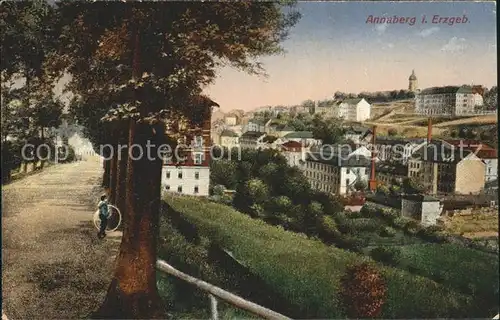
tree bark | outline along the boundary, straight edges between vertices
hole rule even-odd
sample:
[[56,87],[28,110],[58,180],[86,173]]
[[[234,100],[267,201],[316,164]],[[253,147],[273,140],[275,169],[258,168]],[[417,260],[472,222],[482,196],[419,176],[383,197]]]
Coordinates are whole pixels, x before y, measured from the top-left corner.
[[[122,214],[122,223],[120,228],[124,229],[123,228],[125,216],[126,206],[126,180],[127,172],[128,148],[119,148],[117,151],[118,159],[116,177],[116,183],[115,204]],[[124,122],[119,124],[119,145],[125,145],[127,141],[128,134],[128,122]]]
[[[159,228],[159,215],[161,196],[161,173],[162,161],[157,157],[153,160],[148,159],[147,155],[139,158],[134,152],[135,157],[128,157],[126,185],[126,198],[125,223],[119,255],[117,259],[115,273],[103,305],[92,317],[98,318],[149,319],[164,318],[165,310],[156,286],[156,273],[157,247]],[[142,146],[145,154],[147,140],[154,140],[151,126],[146,124],[138,124],[131,120],[129,131],[129,146],[133,144]],[[157,148],[151,148],[154,153]]]
[[[42,125],[41,130],[41,143],[45,143],[44,138],[44,128]],[[40,169],[43,169],[44,168],[44,164],[45,160],[44,159],[40,159],[41,164],[40,165]]]
[[117,149],[114,145],[113,148],[113,152],[112,157],[110,161],[110,172],[109,177],[110,175],[109,183],[109,187],[110,191],[109,196],[109,202],[113,204],[114,204],[116,200],[115,196],[116,192],[117,174],[117,163],[118,157],[116,153]]
[[103,175],[102,186],[105,188],[109,188],[110,174],[110,163],[111,161],[107,159],[104,159],[103,165],[104,167],[104,171]]

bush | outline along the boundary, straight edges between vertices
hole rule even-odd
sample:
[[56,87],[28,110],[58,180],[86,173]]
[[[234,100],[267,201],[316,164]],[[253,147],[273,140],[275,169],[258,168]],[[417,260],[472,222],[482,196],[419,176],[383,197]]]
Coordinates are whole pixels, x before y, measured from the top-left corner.
[[378,247],[371,250],[370,255],[373,259],[380,262],[388,265],[395,266],[399,265],[401,261],[401,250],[397,247]]
[[320,218],[319,221],[318,231],[321,238],[321,239],[327,243],[332,243],[341,236],[334,218],[325,215]]
[[358,252],[357,253],[361,252],[363,248],[367,245],[367,239],[363,239],[348,235],[344,235],[340,237],[336,240],[337,247],[354,252]]
[[417,235],[423,228],[420,224],[420,223],[414,220],[409,220],[404,227],[405,232],[406,232],[412,235]]
[[397,233],[395,229],[391,227],[385,226],[383,226],[379,234],[383,237],[394,237],[396,234]]
[[430,227],[425,227],[420,229],[417,233],[416,235],[421,238],[427,241],[436,242],[442,242],[446,240],[445,235],[443,232],[443,228],[439,226],[428,226]]
[[402,218],[401,216],[394,219],[393,222],[394,227],[402,229],[404,229],[407,224],[410,220],[409,218],[403,217]]
[[349,267],[345,277],[341,280],[342,286],[341,296],[349,318],[373,318],[379,316],[386,299],[386,285],[379,271],[375,268],[367,263],[362,264]]

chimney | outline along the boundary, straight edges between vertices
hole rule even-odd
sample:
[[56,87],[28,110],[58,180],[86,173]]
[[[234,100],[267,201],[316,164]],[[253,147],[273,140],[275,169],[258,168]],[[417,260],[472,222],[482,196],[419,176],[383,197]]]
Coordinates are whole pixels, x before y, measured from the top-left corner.
[[427,144],[431,144],[432,136],[432,118],[430,117],[428,118],[428,122],[427,139]]
[[375,178],[375,160],[377,153],[375,146],[376,142],[376,126],[374,126],[372,130],[372,144],[371,163],[370,178],[369,183],[369,187],[370,191],[375,192],[377,186],[377,182]]

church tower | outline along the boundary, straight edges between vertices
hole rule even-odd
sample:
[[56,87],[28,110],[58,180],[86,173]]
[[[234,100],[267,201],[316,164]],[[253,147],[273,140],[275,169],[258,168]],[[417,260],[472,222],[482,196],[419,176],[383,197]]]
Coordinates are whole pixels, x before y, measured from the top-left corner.
[[416,75],[415,74],[414,70],[412,70],[412,73],[409,78],[409,86],[408,88],[410,92],[416,92],[418,88],[418,84]]

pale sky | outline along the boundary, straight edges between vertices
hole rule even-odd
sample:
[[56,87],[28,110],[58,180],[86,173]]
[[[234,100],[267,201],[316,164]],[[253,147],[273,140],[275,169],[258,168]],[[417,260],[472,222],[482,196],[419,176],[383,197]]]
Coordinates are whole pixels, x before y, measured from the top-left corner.
[[[222,69],[216,82],[204,91],[220,105],[222,112],[240,108],[247,111],[266,105],[294,105],[308,99],[319,100],[331,98],[336,91],[351,92],[397,90],[408,88],[408,78],[414,68],[420,89],[433,86],[470,84],[492,86],[497,82],[496,6],[495,2],[336,2],[302,2],[297,6],[303,17],[290,33],[290,38],[282,44],[287,52],[284,56],[265,57],[261,59],[269,76],[267,79],[249,75],[229,68]],[[366,19],[371,15],[375,17],[416,17],[416,24],[369,24]],[[467,17],[468,22],[454,25],[432,23],[433,15]],[[422,15],[426,15],[427,24],[422,23]]]

